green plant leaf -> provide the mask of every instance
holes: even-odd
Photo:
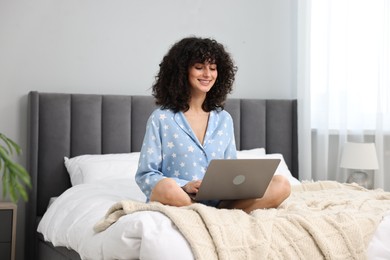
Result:
[[[3,191],[2,195],[4,199],[7,193],[8,188],[7,188],[9,184],[9,179],[8,168],[4,168],[2,180],[2,185]]]
[[[15,188],[16,184],[15,186],[15,177],[14,179],[12,175],[10,175],[9,190],[9,192],[10,198],[12,202],[16,202],[17,200],[17,196]]]
[[[4,146],[1,146],[0,147],[3,147],[4,151],[8,154],[11,154],[12,156],[13,151],[13,147],[11,143],[9,142],[9,138],[8,138],[4,135],[0,133],[0,139],[4,142],[7,147],[6,149]]]
[[[15,151],[17,155],[20,155],[22,151],[19,145],[9,138],[7,138],[7,140],[10,145],[11,146],[12,146]]]
[[[4,135],[0,133],[0,141],[6,144],[4,146],[0,144],[0,173],[2,173],[3,189],[3,199],[8,194],[11,201],[15,203],[21,198],[26,201],[28,200],[28,195],[26,191],[26,186],[32,188],[31,179],[28,173],[24,167],[17,163],[13,161],[10,157],[15,151],[17,155],[21,155],[21,148],[12,140],[8,138]]]
[[[22,199],[25,201],[29,200],[28,199],[28,196],[24,186],[20,184],[20,183],[16,181],[15,183],[16,187],[16,189],[19,195],[21,195]]]
[[[0,156],[0,174],[2,172],[3,166],[3,161]]]
[[[6,148],[5,148],[2,146],[0,146],[0,158],[4,161],[5,165],[8,161],[10,161],[9,153],[7,152]]]
[[[8,166],[11,171],[12,174],[13,172],[15,176],[15,180],[17,178],[23,181],[23,183],[31,187],[31,182],[30,177],[27,172],[21,165],[13,163],[10,163]]]

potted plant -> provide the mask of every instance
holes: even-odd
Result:
[[[29,200],[28,199],[28,195],[26,190],[26,186],[31,188],[31,180],[29,175],[25,168],[21,165],[15,162],[12,157],[16,152],[16,155],[20,155],[22,151],[18,144],[0,132],[0,173],[2,177],[3,198],[5,198],[8,194],[11,201],[15,203],[21,198],[25,201]]]

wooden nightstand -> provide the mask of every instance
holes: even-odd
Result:
[[[16,220],[17,208],[16,204],[11,203],[7,202],[0,202],[0,259],[9,260],[7,259],[14,260],[15,258],[15,253],[16,231]]]

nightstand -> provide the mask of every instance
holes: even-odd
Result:
[[[0,202],[0,259],[9,260],[15,260],[15,253],[16,231],[16,220],[17,208],[16,204],[11,203],[7,202]]]

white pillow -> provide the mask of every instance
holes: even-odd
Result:
[[[237,151],[237,158],[240,159],[263,159],[261,158],[281,159],[280,163],[276,171],[275,175],[281,175],[285,177],[289,180],[290,184],[293,185],[300,184],[300,181],[293,176],[292,175],[286,163],[282,154],[278,153],[270,154],[266,154],[266,152],[264,148],[254,148],[256,149],[247,150]]]
[[[132,153],[111,154],[95,155],[82,155],[71,158],[64,157],[65,166],[70,176],[72,186],[85,183],[91,183],[99,181],[118,179],[127,179],[135,183],[134,177],[138,167],[138,162],[140,154],[139,152],[134,152]]]
[[[266,155],[266,152],[264,148],[253,148],[255,149],[245,150],[241,150],[237,151],[237,158],[240,159],[255,159],[260,157]]]

